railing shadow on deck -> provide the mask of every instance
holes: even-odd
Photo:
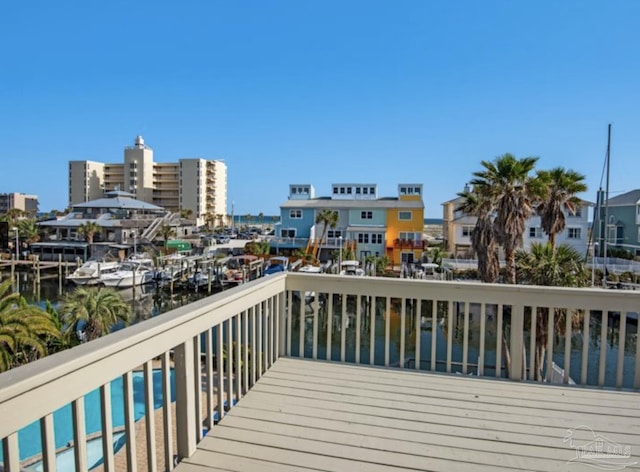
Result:
[[[275,362],[280,355],[422,370],[509,378],[518,381],[536,378],[551,381],[554,370],[546,367],[561,363],[564,384],[572,378],[579,384],[638,389],[640,385],[640,352],[631,322],[640,310],[640,293],[591,289],[572,289],[288,273],[266,277],[207,298],[99,339],[0,375],[0,432],[5,470],[13,472],[25,467],[25,445],[18,432],[33,422],[41,443],[36,453],[45,470],[53,470],[57,450],[72,441],[75,470],[88,470],[87,436],[102,437],[103,469],[111,472],[120,460],[130,469],[171,470],[176,461],[193,454],[199,441]],[[62,437],[53,412],[70,403],[70,438]],[[125,447],[114,455],[114,430],[124,428]],[[122,407],[113,402],[112,380],[121,380]],[[142,371],[142,395],[134,395],[134,371]],[[85,428],[88,414],[99,414],[96,431]],[[97,389],[97,405],[89,405],[87,394]],[[136,430],[145,432],[141,443],[136,442]],[[138,450],[144,451],[145,463],[140,465]],[[160,375],[153,376],[154,367],[160,369]]]

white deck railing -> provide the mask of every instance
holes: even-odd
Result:
[[[174,460],[190,456],[205,432],[263,375],[280,355],[418,369],[506,377],[503,359],[510,358],[509,378],[516,380],[529,379],[536,370],[533,356],[541,317],[551,319],[545,328],[549,343],[545,354],[547,367],[555,361],[563,368],[565,384],[574,372],[576,383],[640,388],[640,353],[636,337],[628,335],[626,320],[640,310],[640,292],[593,289],[570,289],[289,273],[270,276],[185,306],[108,336],[0,375],[0,430],[6,471],[17,472],[26,464],[21,459],[17,432],[34,421],[39,422],[43,444],[41,452],[44,470],[54,470],[56,447],[52,412],[71,403],[75,470],[87,470],[87,462],[84,395],[99,388],[101,425],[98,435],[102,438],[105,471],[114,471],[111,381],[121,377],[123,387],[126,446],[124,450],[128,470],[138,470],[136,449],[144,450],[149,471],[173,469]],[[154,409],[153,367],[162,369],[162,425],[155,425],[156,414],[144,414],[146,436],[136,444],[132,372],[142,370],[144,381],[144,411],[150,413]],[[555,319],[565,308],[570,314],[557,330]],[[170,386],[171,368],[175,376],[175,391]],[[553,369],[543,369],[544,375],[551,380]],[[173,414],[171,397],[175,396],[175,410]]]

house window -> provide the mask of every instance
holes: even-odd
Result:
[[[353,188],[349,187],[345,190],[347,190],[347,194],[352,194],[352,189]]]
[[[576,206],[575,211],[575,213],[570,213],[569,211],[569,215],[575,217],[581,217],[582,215],[582,207],[578,206]]]
[[[334,187],[333,189],[333,193],[336,194],[338,194],[338,187]]]
[[[298,209],[296,210],[290,210],[290,218],[293,219],[301,219],[302,217],[302,210]]]
[[[472,232],[474,228],[473,226],[463,226],[462,229],[462,236],[465,237],[471,237]]]
[[[419,195],[420,193],[420,187],[415,187],[414,191],[415,193],[415,194]]]
[[[370,187],[370,194],[373,195],[375,194],[374,187]]]
[[[361,219],[367,219],[371,220],[373,218],[372,215],[372,211],[362,211],[361,214]]]
[[[383,240],[382,234],[380,233],[375,233],[371,234],[371,243],[374,244],[382,244]]]
[[[541,238],[542,236],[542,232],[540,227],[530,227],[529,230],[529,237],[532,238]]]
[[[364,195],[368,194],[368,188],[364,187],[366,188],[363,188],[363,194],[366,194]]]
[[[568,239],[580,239],[581,237],[581,228],[568,228]]]
[[[296,236],[296,229],[290,229],[286,228],[288,229],[281,229],[281,237],[288,238],[295,238]]]
[[[328,230],[327,233],[327,237],[330,238],[338,238],[342,236],[342,231],[340,230]]]
[[[402,221],[411,221],[412,219],[412,212],[408,211],[399,211],[398,215],[398,219]]]
[[[340,194],[345,194],[345,189],[344,187],[340,187]]]
[[[617,228],[614,226],[608,226],[607,229],[607,241],[610,243],[614,243],[614,245],[617,241]]]
[[[355,192],[357,194],[361,194],[361,189],[360,187],[356,187]]]
[[[358,233],[358,243],[361,243],[365,244],[369,243],[369,234],[367,233]]]
[[[401,187],[400,189],[400,193],[401,195],[405,195],[407,192],[407,191],[406,187]]]

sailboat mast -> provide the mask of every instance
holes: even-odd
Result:
[[[610,171],[610,159],[611,137],[611,123],[608,126],[608,135],[606,157],[606,184],[605,197],[604,238],[604,250],[603,254],[604,260],[604,266],[603,285],[606,289],[607,277],[607,260],[608,238],[608,215],[609,193]]]

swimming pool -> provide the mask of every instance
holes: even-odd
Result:
[[[21,462],[25,460],[41,454],[41,437],[39,420],[18,431],[18,439]],[[68,404],[53,413],[54,431],[54,443],[57,450],[65,446],[73,440],[72,415],[71,405]],[[85,410],[85,426],[87,435],[101,432],[101,419],[100,393],[98,388],[84,396]],[[114,429],[124,425],[124,410],[123,379],[119,377],[111,382],[111,393],[112,423]],[[144,391],[144,376],[142,372],[133,372],[134,417],[136,421],[145,416]],[[154,409],[160,408],[163,403],[162,380],[162,370],[153,370],[153,379]],[[89,466],[92,467],[100,464],[102,459],[102,452],[101,439],[88,441]],[[69,460],[63,460],[68,451],[63,451],[57,455],[56,462],[62,461],[58,467],[58,471],[73,470],[73,449],[69,449],[71,453],[71,469],[63,465]],[[170,370],[171,402],[175,401],[175,381],[174,370]],[[114,448],[124,441],[124,434],[114,434]],[[36,463],[29,466],[29,470],[38,470]],[[3,452],[0,447],[0,465],[3,459]],[[99,458],[95,452],[99,450]]]

